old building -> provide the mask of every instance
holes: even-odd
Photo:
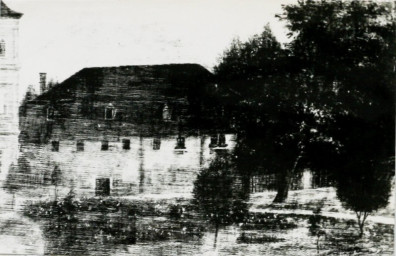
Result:
[[[50,136],[69,136],[77,135],[83,137],[85,132],[95,130],[97,135],[108,136],[114,135],[121,136],[131,135],[156,136],[175,134],[182,130],[186,134],[195,134],[215,129],[222,133],[230,129],[224,109],[211,98],[215,88],[211,73],[201,66],[196,64],[170,64],[168,65],[138,66],[106,67],[102,68],[87,68],[78,72],[57,86],[45,92],[32,101],[25,103],[21,108],[21,128],[24,140],[33,141],[43,141]],[[75,124],[83,122],[84,126]]]
[[[235,143],[235,138],[227,120],[226,110],[214,100],[212,96],[216,87],[212,80],[212,74],[197,64],[172,64],[166,65],[93,68],[83,69],[60,84],[46,91],[46,85],[40,85],[44,92],[36,98],[23,104],[20,109],[21,149],[20,157],[32,167],[23,174],[26,183],[32,188],[37,188],[38,194],[50,194],[55,185],[59,194],[66,193],[73,187],[78,195],[108,195],[127,196],[143,194],[187,194],[191,193],[196,175],[217,153],[232,150]],[[48,193],[43,192],[47,187]]]
[[[19,84],[18,79],[19,75],[18,40],[19,18],[23,15],[10,10],[1,0],[0,3],[0,71],[0,100],[1,104],[0,109],[0,118],[4,121],[0,123],[0,132],[5,133],[16,132],[18,127],[18,105]]]
[[[0,0],[0,174],[1,178],[6,174],[9,166],[16,156],[18,147],[18,142],[17,137],[18,133],[18,111],[19,101],[18,97],[19,93],[19,56],[18,43],[19,19],[21,18],[22,14],[16,12],[7,7],[4,2]]]
[[[89,140],[68,140],[52,141],[46,144],[28,143],[22,144],[20,156],[21,160],[28,162],[28,168],[20,171],[22,179],[30,195],[41,195],[48,196],[54,194],[54,186],[57,186],[58,194],[65,195],[73,187],[76,193],[81,196],[107,195],[118,196],[126,196],[154,194],[163,195],[187,195],[192,192],[194,180],[202,168],[206,167],[219,151],[232,150],[235,144],[235,136],[227,133],[228,146],[221,149],[213,149],[209,147],[210,137],[204,135],[186,137],[184,150],[175,149],[177,144],[176,137],[172,136],[161,138],[159,146],[156,138],[132,136],[128,137],[122,137],[120,141],[103,141],[94,137]]]

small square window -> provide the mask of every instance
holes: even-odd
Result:
[[[82,140],[78,140],[77,143],[77,151],[84,151],[84,141]]]
[[[47,110],[47,120],[53,120],[55,115],[54,110],[54,108],[52,107],[48,107]]]
[[[172,113],[170,108],[169,108],[168,104],[165,104],[162,110],[162,116],[164,121],[170,121],[172,117]]]
[[[105,120],[114,120],[116,116],[117,111],[111,103],[110,104],[106,106],[105,111]]]
[[[107,151],[109,148],[109,142],[107,140],[103,140],[105,141],[102,141],[101,150],[103,151]]]
[[[185,138],[180,136],[175,140],[177,141],[175,149],[186,149],[185,144]]]
[[[217,146],[222,147],[227,147],[228,144],[226,144],[226,138],[224,134],[220,134],[219,136],[218,143],[219,141],[219,145]]]
[[[159,150],[161,145],[161,139],[159,138],[154,138],[153,141],[153,150]]]
[[[122,142],[124,151],[125,150],[129,150],[130,148],[130,140],[128,139],[123,139]]]
[[[211,148],[216,147],[217,147],[218,143],[218,136],[216,135],[215,135],[211,136],[209,147]]]

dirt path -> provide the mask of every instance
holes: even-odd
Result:
[[[0,191],[0,197],[3,204],[0,208],[0,252],[5,255],[10,255],[14,254],[23,255],[44,255],[44,240],[42,232],[38,223],[35,222],[24,216],[15,209],[11,209],[10,203],[4,201],[8,201],[12,196],[2,190]]]
[[[337,197],[336,192],[334,188],[328,188],[308,189],[304,190],[290,191],[287,199],[284,203],[278,204],[271,204],[277,192],[270,191],[252,194],[249,201],[250,207],[248,211],[258,213],[296,214],[299,215],[309,216],[313,214],[313,210],[319,206],[322,209],[320,215],[337,219],[356,220],[357,216],[353,211],[345,209]],[[372,223],[395,225],[394,210],[394,195],[392,194],[387,207],[371,214],[367,220]]]
[[[255,213],[265,213],[286,214],[294,214],[299,215],[310,216],[313,214],[312,211],[306,210],[290,210],[284,209],[286,210],[268,209],[260,209],[254,208],[249,210],[250,212]],[[330,212],[321,212],[320,215],[326,217],[349,220],[356,220],[356,215],[346,213]],[[369,216],[366,221],[369,221],[380,224],[386,224],[393,225],[395,224],[395,220],[394,218],[379,216]]]

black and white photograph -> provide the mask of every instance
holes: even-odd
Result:
[[[394,256],[395,192],[396,1],[375,0],[32,0],[0,0],[0,255],[101,256],[151,255],[156,256],[230,256],[323,256],[327,255]]]

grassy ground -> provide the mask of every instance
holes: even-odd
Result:
[[[234,224],[220,225],[217,235],[214,226],[196,212],[190,203],[190,198],[169,198],[157,197],[140,199],[136,198],[99,198],[79,199],[72,203],[77,213],[64,212],[65,218],[61,219],[61,225],[58,218],[54,217],[65,204],[61,202],[56,207],[51,201],[34,204],[26,209],[25,214],[34,219],[41,218],[45,237],[50,240],[51,252],[63,252],[69,250],[84,250],[87,246],[81,246],[72,239],[76,233],[84,237],[86,243],[96,250],[86,250],[85,253],[99,253],[99,250],[109,250],[119,255],[134,253],[138,254],[153,248],[165,255],[174,255],[175,251],[181,255],[332,255],[393,255],[394,225],[385,223],[394,218],[390,216],[392,205],[378,212],[368,220],[363,237],[359,237],[359,230],[353,213],[344,209],[331,188],[291,192],[287,201],[283,204],[271,204],[274,193],[268,192],[251,195],[249,213],[243,221]],[[320,205],[322,210],[321,214],[313,214]],[[56,232],[63,228],[68,232]]]
[[[308,255],[315,255],[314,248],[316,248],[316,254],[323,255],[393,255],[394,249],[394,195],[388,200],[390,201],[387,207],[374,212],[368,217],[364,230],[364,235],[360,238],[356,215],[353,211],[345,209],[342,204],[337,198],[334,188],[321,188],[319,189],[314,189],[295,191],[291,191],[286,201],[280,204],[273,204],[272,201],[276,194],[275,192],[268,192],[258,193],[251,195],[249,203],[251,213],[260,214],[272,214],[278,218],[293,220],[297,226],[295,230],[300,230],[300,232],[286,232],[277,236],[284,238],[284,242],[280,241],[277,243],[287,254],[288,248],[299,247],[301,251],[307,250]],[[315,216],[318,220],[315,231],[310,220]],[[320,214],[313,214],[320,209]]]
[[[303,190],[290,191],[288,197],[284,203],[278,204],[273,204],[272,202],[277,192],[265,192],[252,194],[250,197],[250,210],[254,212],[276,211],[276,210],[292,212],[299,212],[301,213],[306,212],[310,213],[316,210],[320,207],[323,214],[327,214],[330,216],[344,218],[348,218],[348,215],[355,219],[356,215],[353,211],[345,209],[337,197],[335,189],[331,187],[326,188],[310,189]],[[390,220],[392,224],[393,222],[395,207],[395,198],[393,193],[389,200],[388,206],[372,213],[369,218],[380,220],[382,218],[385,222]]]

